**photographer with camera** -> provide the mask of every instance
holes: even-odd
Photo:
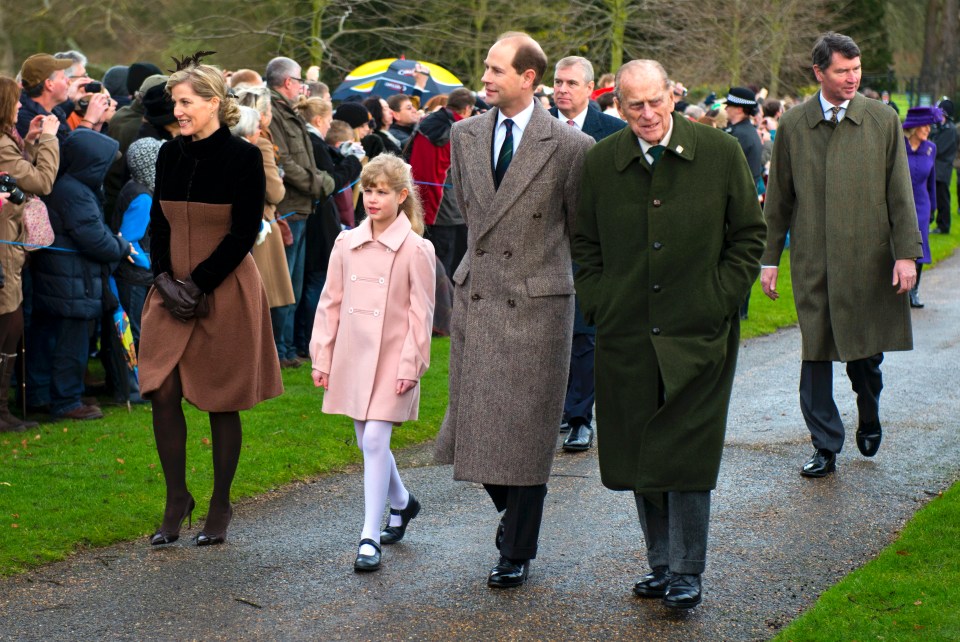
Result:
[[[21,137],[26,138],[31,124],[37,116],[56,116],[59,121],[57,136],[62,144],[70,134],[71,129],[68,123],[68,116],[59,105],[67,101],[72,88],[81,86],[75,78],[72,82],[64,72],[75,64],[71,59],[58,59],[43,53],[31,56],[24,61],[19,75],[22,91],[20,98],[21,108],[17,119],[16,128]],[[78,126],[97,130],[101,129],[105,113],[109,111],[111,100],[106,94],[94,94],[91,99]],[[84,85],[90,84],[88,78]]]
[[[0,195],[7,200],[0,211],[0,261],[4,276],[3,286],[0,290],[0,432],[22,431],[32,426],[11,414],[8,407],[8,393],[16,355],[17,344],[23,333],[23,321],[21,273],[26,257],[25,247],[11,243],[23,243],[26,237],[23,216],[28,194],[45,195],[51,191],[59,166],[59,144],[57,136],[61,121],[54,115],[36,115],[29,123],[26,135],[22,138],[15,128],[21,106],[19,99],[22,88],[12,78],[0,76]]]

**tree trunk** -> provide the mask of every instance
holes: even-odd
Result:
[[[943,62],[941,57],[943,48],[940,39],[941,35],[940,24],[942,13],[943,0],[928,0],[925,24],[923,57],[919,82],[919,92],[935,92],[940,80],[940,73]]]
[[[941,78],[937,89],[938,95],[945,95],[954,100],[957,88],[957,57],[960,53],[960,46],[957,41],[960,34],[960,0],[944,0],[941,40],[943,44],[941,51],[943,58]]]
[[[627,0],[606,0],[606,4],[609,10],[611,22],[610,45],[610,72],[615,73],[623,63],[625,32],[628,15],[627,8]]]

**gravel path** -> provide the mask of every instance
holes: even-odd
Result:
[[[405,482],[425,506],[402,544],[386,548],[383,570],[369,575],[353,574],[352,561],[363,514],[360,471],[330,476],[238,504],[228,546],[197,549],[186,538],[166,548],[149,548],[143,540],[92,551],[0,582],[0,639],[35,640],[241,639],[246,640],[490,640],[764,640],[814,602],[817,595],[882,550],[919,506],[960,477],[960,401],[954,379],[960,357],[960,301],[955,294],[960,275],[960,258],[953,258],[923,276],[923,296],[928,308],[914,313],[915,351],[887,354],[881,412],[886,436],[879,454],[871,461],[860,456],[851,437],[838,459],[838,473],[822,480],[802,479],[797,470],[812,450],[797,404],[800,335],[795,328],[746,343],[742,349],[719,485],[714,497],[704,604],[689,613],[673,614],[656,601],[634,599],[630,587],[645,570],[642,538],[630,494],[609,492],[600,485],[595,452],[557,455],[547,498],[539,557],[532,565],[530,582],[519,590],[495,591],[485,587],[486,573],[496,560],[493,538],[497,517],[481,485],[452,482],[450,467],[432,465],[429,445],[402,453]],[[837,366],[836,397],[848,427],[856,425],[856,406],[846,378]]]

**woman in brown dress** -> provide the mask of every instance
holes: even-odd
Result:
[[[228,127],[236,123],[240,112],[234,97],[229,97],[219,68],[193,63],[171,75],[166,87],[173,100],[181,135],[163,145],[159,154],[151,221],[151,255],[155,280],[144,306],[140,358],[141,392],[153,402],[154,433],[167,487],[166,504],[162,526],[151,538],[152,545],[176,542],[183,522],[191,517],[195,503],[186,486],[186,423],[181,404],[183,398],[209,414],[213,449],[214,487],[205,524],[195,543],[200,546],[223,543],[232,514],[230,488],[239,459],[241,444],[240,411],[283,393],[265,291],[250,252],[259,230],[265,193],[265,177],[261,152],[247,141],[231,136]]]

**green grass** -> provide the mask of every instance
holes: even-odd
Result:
[[[96,421],[47,423],[27,433],[0,433],[0,575],[11,575],[44,563],[60,560],[73,551],[146,536],[158,526],[164,506],[164,482],[154,444],[150,407],[136,405],[131,413],[120,407],[105,407],[106,419]],[[321,393],[313,387],[308,365],[283,372],[285,394],[242,414],[244,441],[239,470],[232,490],[234,499],[255,495],[297,480],[308,479],[361,461],[350,419],[322,414]],[[449,339],[433,339],[431,367],[423,379],[419,422],[408,423],[394,432],[392,447],[400,448],[431,439],[437,434],[447,402],[447,366],[449,358]],[[212,486],[210,433],[207,415],[185,404],[188,425],[187,482],[198,503],[194,518],[204,516]]]
[[[960,611],[957,607],[958,585],[960,566],[957,544],[960,540],[960,484],[955,486],[920,510],[907,525],[897,541],[866,566],[850,575],[824,593],[813,608],[783,630],[774,640],[781,642],[821,642],[827,640],[891,640],[944,641],[960,639]]]

